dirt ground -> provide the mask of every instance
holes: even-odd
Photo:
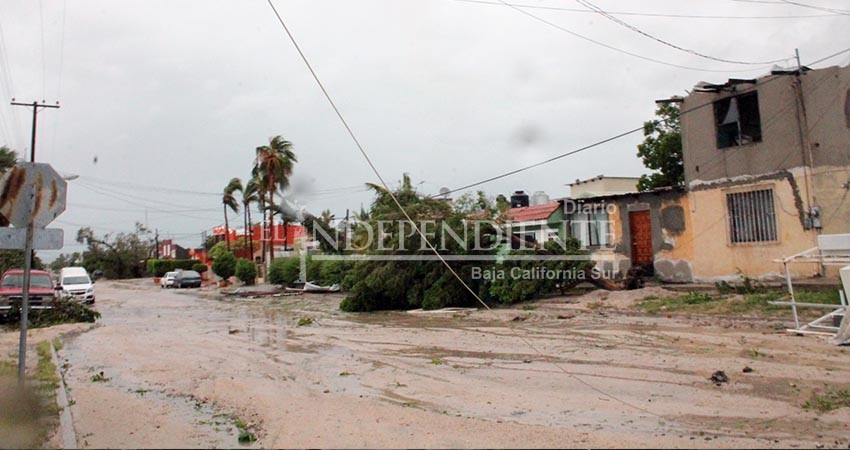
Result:
[[[219,297],[213,288],[190,291],[161,290],[149,280],[98,283],[98,309],[103,315],[96,325],[66,325],[31,332],[31,344],[60,335],[64,347],[59,353],[72,405],[71,409],[79,447],[235,447],[243,430],[258,437],[249,447],[806,447],[849,448],[850,407],[819,415],[801,407],[814,390],[850,387],[850,349],[831,346],[822,338],[785,335],[783,322],[733,317],[639,314],[628,307],[636,299],[662,292],[657,288],[615,293],[595,291],[582,296],[552,298],[514,309],[416,314],[401,312],[354,314],[338,311],[339,295],[244,299]],[[16,350],[17,333],[0,332],[0,356],[6,357]],[[725,371],[731,381],[718,387],[707,379],[717,370]]]

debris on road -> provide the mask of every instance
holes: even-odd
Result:
[[[755,370],[748,366],[745,366],[742,370],[743,373],[750,373],[754,371]]]
[[[726,375],[724,371],[719,370],[714,372],[710,378],[710,382],[711,380],[715,385],[720,386],[720,385],[728,382],[730,378]]]

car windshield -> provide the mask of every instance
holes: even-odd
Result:
[[[90,280],[88,276],[73,276],[71,277],[65,277],[63,280],[63,284],[68,285],[85,284],[89,284]]]
[[[198,272],[194,271],[183,271],[181,275],[181,278],[200,278],[200,274]]]
[[[32,274],[30,282],[30,287],[51,288],[53,287],[50,277],[46,275]],[[23,287],[23,274],[11,274],[5,276],[0,283],[3,287]]]

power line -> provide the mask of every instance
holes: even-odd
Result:
[[[839,14],[786,15],[778,16],[735,16],[713,15],[676,14],[662,13],[644,13],[628,11],[608,11],[609,14],[624,16],[657,17],[662,18],[701,19],[720,20],[767,20],[788,19],[821,18],[834,17]],[[594,13],[585,9],[525,4],[511,3],[513,5],[521,8],[562,11],[582,13]],[[497,1],[481,0],[453,0],[460,2],[504,6]]]
[[[413,228],[447,269],[468,292],[487,310],[492,310],[448,263],[436,249],[419,227],[412,219],[377,169],[363,146],[336,105],[321,81],[271,0],[267,0],[267,2],[309,71],[343,126],[367,163],[378,178],[390,197]],[[635,404],[628,402],[585,381],[575,374],[568,371],[552,360],[551,364],[565,374],[593,391],[634,409],[659,418],[664,417]],[[510,332],[541,357],[546,357],[540,350],[524,337],[516,332],[513,328],[509,327]]]
[[[6,96],[6,98],[13,98],[15,89],[11,69],[8,50],[5,44],[5,38],[2,25],[2,20],[0,20],[0,81],[2,81]],[[17,149],[24,149],[25,142],[19,117],[16,108],[10,108],[12,121],[12,127],[17,138]]]
[[[46,98],[46,78],[47,80],[46,71],[47,73],[46,64],[45,41],[44,30],[44,21],[43,0],[39,0],[38,4],[39,8],[40,27],[41,37],[41,50],[42,72],[42,99]]]
[[[700,68],[673,63],[646,56],[616,47],[578,33],[527,11],[502,0],[496,0],[501,4],[542,23],[578,38],[602,47],[643,60],[648,61],[667,66],[683,69],[704,72],[726,73],[745,72],[750,71],[753,69],[743,70],[721,70]]]
[[[840,15],[850,15],[850,11],[838,9],[822,7],[820,6],[806,4],[794,1],[786,0],[779,0],[783,3],[787,4],[801,7],[811,9],[823,11],[830,12]]]
[[[667,46],[683,52],[707,59],[715,61],[733,64],[750,65],[761,65],[777,63],[785,59],[780,59],[768,61],[751,62],[714,57],[694,50],[682,47],[648,33],[639,28],[628,23],[603,10],[588,0],[575,0],[575,1],[611,21],[655,41]]]
[[[537,167],[544,165],[549,163],[587,150],[601,145],[621,138],[643,130],[644,126],[641,126],[591,144],[574,150],[569,151],[539,162],[517,169],[512,170],[489,178],[441,193],[439,196],[444,196],[452,193],[481,185]]]
[[[576,149],[519,169],[512,170],[492,177],[457,188],[451,190],[446,193],[439,195],[447,195],[459,191],[467,189],[491,182],[532,168],[540,166],[559,159],[563,158],[620,138],[643,129],[643,126],[611,137],[594,143],[587,146]],[[850,52],[850,47],[817,60],[806,65],[811,66],[835,57],[845,53]],[[705,103],[680,111],[680,116],[696,111],[714,104],[713,100]],[[782,78],[781,76],[776,76],[763,82],[758,86],[763,86]],[[738,93],[745,93],[756,89],[756,87],[751,87]],[[440,196],[436,195],[432,197]]]

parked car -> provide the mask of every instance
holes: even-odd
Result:
[[[79,267],[67,267],[60,270],[57,288],[62,296],[70,297],[83,302],[91,304],[95,303],[94,283],[90,278],[85,268]]]
[[[167,272],[160,280],[161,289],[162,288],[166,288],[173,287],[174,280],[177,274],[177,272]]]
[[[30,274],[29,309],[47,309],[52,308],[52,303],[56,296],[53,282],[48,272],[40,270],[31,270]],[[13,269],[5,271],[0,279],[0,313],[6,314],[12,307],[12,301],[16,300],[21,301],[23,294],[23,283],[24,271],[20,269]]]
[[[202,280],[201,275],[197,272],[193,270],[184,270],[179,272],[178,272],[174,279],[173,284],[174,288],[197,288],[201,286]]]

